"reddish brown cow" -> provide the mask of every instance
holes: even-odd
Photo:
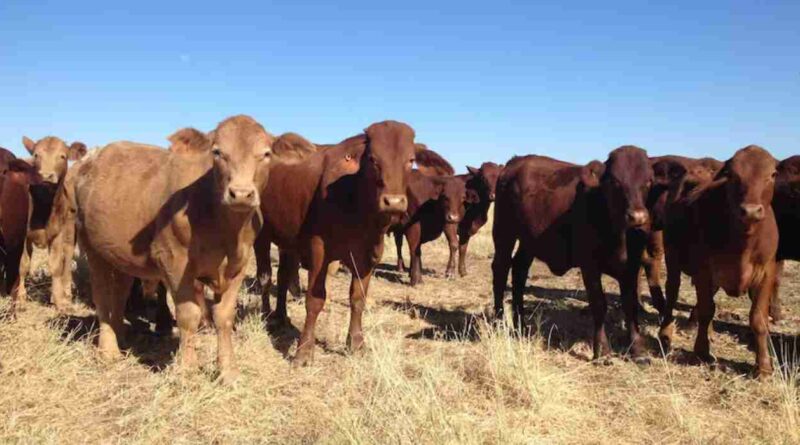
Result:
[[[665,251],[663,238],[668,209],[671,203],[678,199],[686,196],[690,191],[703,184],[710,182],[722,167],[723,163],[711,158],[696,159],[670,155],[650,158],[654,173],[654,182],[648,197],[647,206],[651,216],[651,229],[643,262],[653,306],[660,311],[664,308],[665,300],[661,285],[661,265],[664,259]]]
[[[780,303],[779,286],[785,260],[800,260],[800,233],[798,229],[800,225],[800,156],[792,156],[780,162],[777,168],[778,173],[775,185],[775,193],[772,204],[775,214],[779,232],[779,239],[777,255],[777,267],[775,287],[770,308],[770,315],[774,321],[779,321],[783,318]]]
[[[698,188],[687,197],[676,202],[668,211],[665,241],[670,279],[678,278],[681,272],[691,276],[697,292],[698,331],[694,349],[698,357],[705,361],[713,361],[709,345],[709,328],[715,312],[714,295],[720,287],[730,296],[738,296],[747,292],[751,299],[750,325],[756,337],[757,372],[761,376],[771,373],[772,368],[768,352],[768,311],[776,275],[775,257],[778,246],[778,231],[772,207],[777,162],[766,150],[757,146],[748,146],[738,151],[723,167],[712,182]],[[662,315],[667,322],[671,322],[671,311],[677,299],[677,288],[668,286],[666,311]],[[660,334],[667,344],[671,344],[672,324],[664,324]]]
[[[28,242],[20,264],[20,284],[17,289],[17,300],[22,301],[27,298],[25,279],[29,271],[33,245],[41,249],[48,248],[48,263],[52,279],[51,300],[59,311],[65,311],[72,299],[71,292],[72,277],[71,266],[72,257],[64,251],[63,237],[67,236],[70,242],[74,242],[71,228],[65,229],[66,207],[53,205],[63,192],[69,161],[76,161],[86,154],[86,146],[80,142],[74,142],[68,146],[65,142],[56,137],[48,136],[36,142],[23,136],[23,144],[33,157],[33,164],[42,179],[42,183],[31,187],[31,193],[33,200],[33,212],[29,222]]]
[[[409,203],[408,208],[400,223],[390,229],[394,236],[397,249],[397,263],[398,271],[405,270],[402,252],[403,235],[408,240],[411,264],[410,275],[410,285],[414,286],[422,281],[421,246],[440,237],[444,231],[450,249],[450,255],[445,274],[447,278],[453,278],[458,247],[457,228],[463,217],[465,204],[475,196],[466,194],[466,176],[430,176],[419,171],[413,171],[409,178],[407,193]]]
[[[468,171],[466,185],[468,197],[464,216],[458,226],[459,252],[459,273],[462,277],[467,275],[466,264],[467,251],[470,238],[476,234],[488,221],[488,211],[495,198],[497,180],[503,167],[492,162],[484,162],[479,169],[472,167],[467,167]]]
[[[21,258],[25,247],[28,229],[28,224],[32,206],[30,195],[30,185],[39,183],[40,179],[34,167],[22,160],[18,159],[8,150],[0,147],[0,260],[3,270],[2,276],[4,284],[3,293],[12,295],[11,315],[15,315],[18,304],[16,288],[20,285],[19,271]]]
[[[449,162],[436,152],[428,149],[428,148],[425,144],[417,143],[415,146],[417,169],[422,173],[429,176],[452,176],[455,174],[455,170]]]
[[[594,321],[593,349],[595,359],[610,354],[610,349],[604,327],[607,305],[601,282],[601,274],[608,274],[619,281],[623,306],[630,337],[630,351],[635,361],[646,361],[643,339],[639,332],[638,275],[649,229],[649,216],[645,204],[653,178],[653,172],[645,151],[634,146],[623,146],[611,152],[605,164],[594,161],[584,167],[541,156],[514,157],[502,172],[498,181],[493,232],[495,255],[492,265],[496,317],[503,319],[503,298],[515,243],[520,244],[513,258],[512,283],[513,298],[512,303],[514,325],[520,327],[523,315],[523,291],[532,261],[537,258],[546,263],[554,274],[562,275],[575,266],[581,269]]]
[[[363,346],[363,336],[361,322],[366,295],[373,269],[382,256],[386,231],[406,210],[408,202],[405,194],[408,178],[415,160],[414,132],[408,125],[391,120],[371,125],[361,134],[314,154],[297,163],[276,163],[271,169],[269,181],[262,193],[261,207],[265,223],[255,245],[260,278],[269,262],[268,243],[273,241],[281,250],[278,274],[278,296],[276,313],[272,314],[269,303],[269,288],[265,285],[262,298],[264,314],[282,321],[286,321],[286,291],[297,272],[298,259],[310,270],[306,298],[306,318],[295,359],[295,364],[304,365],[313,359],[315,323],[326,299],[326,270],[330,262],[340,259],[352,272],[350,291],[351,316],[347,339],[348,348],[355,351]]]

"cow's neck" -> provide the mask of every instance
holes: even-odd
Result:
[[[35,185],[30,187],[30,193],[33,203],[33,210],[30,221],[30,228],[34,230],[46,228],[51,218],[55,198],[63,187],[64,180],[62,177],[56,185]]]

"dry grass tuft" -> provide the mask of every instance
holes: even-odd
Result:
[[[260,323],[255,295],[242,290],[243,307],[236,334],[236,355],[243,375],[232,388],[215,383],[215,336],[204,332],[199,340],[201,371],[182,375],[171,363],[177,339],[163,339],[131,326],[127,357],[112,364],[100,362],[95,354],[92,310],[84,303],[77,303],[72,317],[59,318],[48,304],[49,279],[43,271],[33,275],[30,284],[32,298],[15,322],[3,317],[10,305],[6,297],[0,303],[0,443],[196,443],[615,443],[800,443],[800,406],[796,360],[780,360],[780,373],[762,383],[747,375],[753,363],[746,323],[749,301],[718,296],[718,319],[712,347],[721,362],[714,368],[691,364],[692,331],[677,335],[678,352],[666,358],[656,356],[652,365],[642,368],[617,357],[612,366],[592,365],[587,340],[590,323],[578,272],[555,278],[536,263],[526,298],[534,335],[521,339],[486,322],[484,314],[491,313],[490,231],[485,229],[471,245],[469,276],[452,281],[442,278],[448,250],[442,240],[424,247],[425,282],[413,290],[406,285],[407,275],[382,267],[371,286],[365,325],[368,346],[354,357],[345,353],[349,275],[341,272],[329,281],[331,298],[319,320],[316,364],[295,370],[285,357],[293,355],[305,312],[300,301],[290,302],[291,326],[269,334]],[[783,293],[789,320],[774,329],[786,339],[794,341],[798,325],[798,266],[788,266]],[[611,303],[609,333],[618,353],[624,353],[624,337],[615,284],[605,282]],[[651,338],[656,332],[654,312],[649,308],[644,320]],[[681,298],[691,303],[694,292],[686,281]],[[394,246],[387,243],[385,264],[394,264]],[[37,252],[34,265],[41,271],[44,256]],[[681,307],[680,318],[685,320],[688,307]]]

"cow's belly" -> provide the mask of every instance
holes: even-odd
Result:
[[[738,258],[718,258],[711,261],[711,271],[714,283],[725,291],[728,296],[742,296],[749,288],[753,278],[754,268],[752,264],[748,262],[743,262]]]

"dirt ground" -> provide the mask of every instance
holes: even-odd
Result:
[[[259,320],[260,297],[243,288],[235,341],[236,355],[242,374],[232,387],[215,382],[216,339],[212,331],[203,332],[199,341],[201,370],[184,374],[172,365],[178,338],[156,337],[147,323],[139,319],[130,326],[125,359],[110,364],[100,361],[95,350],[96,333],[92,309],[87,302],[86,270],[77,267],[77,300],[70,316],[60,318],[49,304],[49,282],[43,252],[37,252],[29,287],[31,298],[15,322],[0,315],[0,443],[616,443],[800,443],[800,409],[795,361],[792,347],[800,324],[800,267],[793,262],[786,267],[783,289],[786,320],[773,327],[778,351],[776,375],[762,382],[750,377],[754,360],[747,323],[750,300],[719,295],[711,351],[720,359],[716,367],[696,364],[691,353],[694,333],[680,328],[674,353],[664,358],[656,342],[657,317],[646,296],[644,323],[654,361],[645,367],[624,360],[625,340],[616,282],[604,280],[610,303],[608,330],[617,355],[610,367],[591,363],[590,316],[578,271],[556,278],[540,263],[534,263],[524,300],[534,335],[520,340],[503,329],[488,326],[492,311],[490,263],[493,249],[488,226],[471,243],[468,277],[448,280],[443,277],[448,251],[443,238],[424,246],[424,283],[409,288],[407,274],[396,271],[394,245],[388,238],[383,261],[371,283],[365,320],[366,350],[351,356],[345,352],[350,274],[341,271],[329,281],[329,300],[318,322],[316,360],[312,366],[296,369],[290,364],[305,314],[301,299],[289,302],[290,326],[269,332]],[[691,284],[684,280],[678,316],[683,327],[695,295]],[[0,297],[0,314],[8,312],[9,301]]]

